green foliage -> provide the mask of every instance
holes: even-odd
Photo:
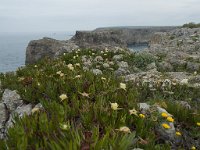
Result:
[[[119,84],[125,81],[122,78],[116,77],[113,72],[104,68],[103,75],[95,75],[89,71],[82,70],[82,65],[81,56],[85,55],[93,57],[100,55],[105,59],[111,60],[116,53],[110,52],[104,52],[106,55],[90,50],[83,50],[79,52],[68,53],[53,61],[48,59],[44,59],[36,64],[27,66],[23,69],[19,69],[15,74],[0,75],[0,79],[2,82],[2,89],[8,88],[12,90],[17,90],[25,102],[30,102],[34,104],[41,103],[45,109],[34,113],[29,116],[25,116],[21,119],[16,116],[14,127],[8,130],[8,140],[0,141],[0,147],[3,149],[33,149],[67,149],[71,150],[86,149],[93,149],[128,150],[138,147],[146,149],[170,149],[170,145],[166,143],[160,143],[156,141],[157,137],[155,133],[154,129],[157,124],[152,118],[159,114],[147,114],[144,119],[134,115],[129,115],[129,110],[135,108],[141,114],[136,105],[140,102],[158,103],[166,100],[171,102],[167,104],[167,110],[175,116],[178,122],[181,122],[187,125],[187,129],[191,129],[192,138],[199,138],[199,135],[193,133],[199,127],[194,127],[196,122],[200,119],[198,115],[193,116],[194,111],[199,114],[199,108],[193,110],[187,111],[173,104],[173,100],[186,99],[191,99],[199,97],[199,89],[191,89],[186,86],[178,85],[172,87],[173,95],[166,94],[158,85],[155,91],[151,91],[148,86],[141,83],[126,83],[126,90],[120,88]],[[154,61],[153,56],[140,54],[138,55],[121,52],[116,54],[123,54],[125,59],[129,64],[133,63],[138,68],[145,69],[148,64]],[[110,103],[115,103],[119,103],[120,110],[113,110]],[[120,131],[120,127],[129,127],[131,133]],[[59,96],[66,93],[67,99],[61,100]],[[68,66],[69,63],[73,64],[74,69],[70,69]],[[196,105],[190,102],[192,106]],[[64,74],[62,76],[59,71]]]
[[[199,28],[200,27],[200,23],[194,24],[196,23],[191,22],[186,24],[185,24],[181,27],[188,28]]]

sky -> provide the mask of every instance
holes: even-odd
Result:
[[[0,32],[33,32],[64,31],[87,30],[91,30],[99,27],[116,26],[160,26],[177,25],[181,25],[188,22],[193,22],[200,23],[200,0],[0,0]]]

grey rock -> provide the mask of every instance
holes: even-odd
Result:
[[[35,63],[39,60],[45,57],[54,58],[65,52],[68,52],[79,48],[74,42],[70,41],[61,41],[49,38],[43,38],[43,39],[31,41],[28,45],[26,51],[26,64],[31,64]]]
[[[21,99],[19,93],[18,95],[16,91],[12,91],[8,89],[6,89],[3,94],[2,99],[2,101],[6,104],[7,108],[11,111],[13,111],[19,106],[23,104],[23,101]]]
[[[164,61],[159,63],[158,64],[158,70],[163,71],[168,71],[166,72],[173,71],[173,66],[169,63]]]
[[[96,75],[101,75],[102,73],[102,71],[98,69],[93,69],[92,72]]]
[[[121,68],[128,68],[129,66],[127,62],[121,61],[117,63],[120,69]]]
[[[102,56],[96,56],[94,60],[96,62],[102,62],[103,60]]]
[[[105,68],[109,68],[111,66],[107,63],[104,63],[103,66]]]
[[[193,71],[192,72],[200,70],[200,63],[188,62],[187,63],[187,67],[185,68],[189,71]]]
[[[2,103],[0,103],[0,130],[4,127],[7,120],[9,116],[8,117],[8,113],[6,109],[6,105]]]
[[[152,63],[147,65],[146,69],[148,70],[157,69],[155,62]]]
[[[19,117],[23,117],[25,115],[30,115],[31,114],[32,106],[33,108],[32,104],[26,104],[28,105],[23,104],[22,106],[17,107],[17,109],[13,112],[17,114],[18,114]]]
[[[115,61],[119,61],[123,59],[123,55],[122,54],[118,55],[113,56],[112,60],[113,59]]]
[[[126,75],[130,74],[130,71],[127,69],[123,68],[119,68],[115,71],[115,75],[118,76]]]
[[[150,105],[149,105],[146,103],[139,103],[138,105],[140,110],[143,112],[145,112],[149,110],[150,109]]]

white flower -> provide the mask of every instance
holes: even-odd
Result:
[[[197,71],[195,71],[194,73],[195,77],[197,75]]]
[[[126,84],[124,83],[120,83],[120,88],[126,90]]]
[[[74,65],[80,67],[80,63],[77,63]]]
[[[184,79],[179,83],[184,84],[188,84],[188,79]]]
[[[124,126],[122,127],[119,128],[121,129],[117,129],[120,131],[126,133],[131,133],[130,129],[128,127]]]
[[[138,116],[137,111],[138,110],[133,109],[131,110],[129,110],[129,114],[131,115],[135,115]]]
[[[36,65],[33,67],[37,68],[39,66]]]
[[[66,94],[63,94],[59,96],[61,100],[62,101],[68,98]]]
[[[101,80],[106,80],[106,78],[102,77],[101,76]]]
[[[81,78],[81,75],[76,75],[75,78]]]
[[[63,53],[64,57],[66,54],[67,53]]]
[[[110,103],[111,107],[111,109],[116,110],[123,109],[121,108],[117,108],[120,106],[116,103]]]
[[[74,70],[74,68],[72,64],[68,64],[67,66],[70,70]]]
[[[33,114],[37,112],[39,112],[40,109],[38,108],[33,108],[31,111],[32,115]]]

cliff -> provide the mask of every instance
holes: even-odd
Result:
[[[103,50],[107,48],[111,50],[116,50],[114,49],[122,48],[126,49],[128,45],[134,44],[137,43],[148,43],[154,34],[154,33],[159,32],[167,32],[172,30],[176,28],[177,27],[124,27],[121,27],[117,28],[99,28],[93,31],[77,31],[73,38],[68,41],[60,41],[52,39],[46,38],[39,40],[31,41],[28,46],[26,52],[26,64],[31,64],[36,62],[42,58],[47,57],[53,58],[56,57],[61,54],[68,51],[80,48],[88,48],[92,49]]]

